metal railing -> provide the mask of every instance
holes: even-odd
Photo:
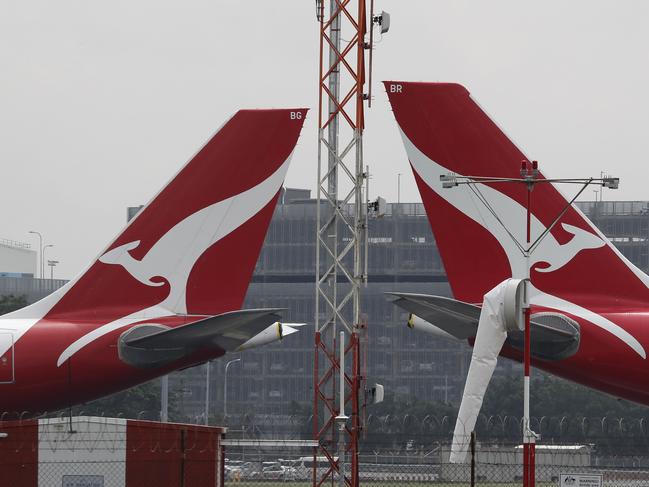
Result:
[[[29,249],[31,248],[31,244],[24,242],[12,240],[13,239],[0,238],[0,245],[8,247],[23,249]]]

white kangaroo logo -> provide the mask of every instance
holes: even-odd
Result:
[[[573,238],[566,244],[559,246],[556,253],[550,257],[545,257],[545,260],[538,260],[534,263],[543,262],[547,262],[551,265],[545,268],[536,268],[537,272],[552,272],[571,262],[576,255],[583,250],[599,248],[605,245],[605,242],[599,237],[590,232],[584,230],[578,227],[563,223],[562,226],[564,230],[572,234]]]
[[[196,262],[207,249],[239,227],[263,209],[278,192],[284,180],[290,161],[290,156],[271,176],[256,186],[236,195],[208,206],[187,217],[175,225],[155,243],[141,260],[134,259],[128,252],[139,246],[140,240],[130,242],[105,252],[98,260],[105,264],[122,266],[133,278],[148,286],[157,287],[166,283],[153,280],[158,276],[170,284],[170,291],[167,297],[156,305],[135,312],[94,329],[74,342],[62,353],[57,362],[58,367],[79,350],[96,339],[110,332],[145,319],[152,319],[173,314],[187,314],[186,299],[186,288],[189,275]]]
[[[152,281],[153,277],[150,272],[146,272],[146,266],[141,265],[142,261],[138,261],[129,254],[129,251],[136,249],[139,245],[141,241],[137,240],[120,246],[108,251],[99,258],[100,262],[108,264],[115,264],[123,266],[132,276],[140,282],[148,286],[159,286],[164,285],[164,282],[158,282]]]
[[[283,181],[288,164],[288,160],[275,173],[258,185],[239,194],[206,207],[190,215],[175,225],[153,245],[141,260],[134,259],[129,252],[139,246],[140,241],[129,242],[106,252],[98,260],[103,263],[122,266],[134,279],[148,286],[162,286],[165,282],[153,281],[157,276],[168,282],[171,288],[169,295],[159,305],[177,313],[187,313],[185,298],[187,280],[194,265],[203,253],[215,243],[232,232],[259,212],[278,191]]]

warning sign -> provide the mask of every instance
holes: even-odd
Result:
[[[560,476],[559,487],[602,487],[602,475],[592,474],[561,474]]]

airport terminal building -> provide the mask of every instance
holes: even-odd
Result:
[[[386,393],[428,401],[458,402],[461,396],[472,350],[465,344],[411,331],[406,326],[407,314],[387,300],[384,292],[397,291],[450,295],[450,290],[422,203],[391,203],[384,217],[369,220],[369,285],[363,289],[362,308],[367,318],[369,342],[368,377],[385,385]],[[276,209],[248,291],[245,307],[286,307],[285,321],[313,324],[315,288],[314,279],[316,202],[309,198],[309,190],[288,190],[283,195]],[[225,357],[211,364],[211,414],[221,414],[223,409],[224,369],[229,359],[242,358],[228,368],[228,412],[252,412],[259,414],[285,413],[290,401],[306,404],[312,403],[314,331],[312,325],[276,344]],[[649,271],[649,202],[579,202],[580,209],[607,235],[626,257],[645,272]],[[35,279],[29,275],[36,266],[36,253],[28,249],[0,245],[0,262],[10,254],[30,252],[21,276],[15,276],[16,269],[7,267],[0,277],[0,294],[25,295],[31,303],[61,286],[64,280]],[[205,391],[205,367],[201,366],[172,374],[170,386],[175,392],[182,412],[190,416],[199,416],[204,411]],[[496,373],[506,373],[518,365],[503,359]]]

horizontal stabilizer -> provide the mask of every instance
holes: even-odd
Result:
[[[233,351],[277,323],[276,341],[282,338],[281,326],[279,322],[281,309],[250,309],[229,312],[214,316],[204,317],[196,317],[197,321],[173,328],[153,323],[143,324],[132,328],[120,336],[118,348],[120,358],[126,363],[134,366],[147,368],[158,367],[179,359],[199,349],[217,348],[224,351]]]
[[[236,351],[242,351],[272,343],[282,339],[287,336],[299,331],[298,328],[304,324],[295,323],[287,324],[278,322],[275,322],[264,330],[236,348]]]
[[[446,297],[420,294],[402,293],[385,293],[391,298],[395,304],[417,317],[449,335],[462,340],[476,337],[481,308],[479,306],[466,303]],[[531,328],[531,343],[532,355],[536,358],[547,360],[557,360],[564,359],[574,354],[579,347],[580,335],[579,325],[572,319],[560,313],[544,312],[532,315]],[[507,344],[516,350],[522,350],[523,344],[523,333],[519,331],[513,331],[508,334]],[[434,332],[431,328],[425,331]]]
[[[402,293],[385,293],[394,298],[394,304],[434,325],[449,334],[459,339],[465,339],[475,337],[480,314],[480,307],[445,297],[420,294]]]

